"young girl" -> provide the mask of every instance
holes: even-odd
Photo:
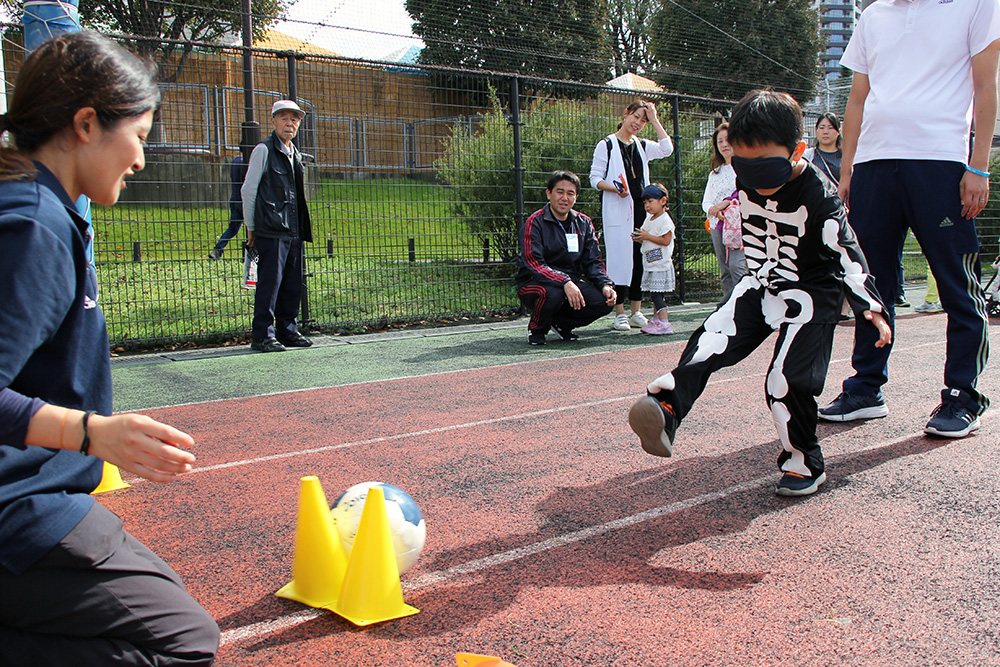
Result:
[[[633,233],[633,240],[637,243],[641,243],[640,249],[643,263],[643,272],[641,282],[642,291],[649,293],[654,305],[654,317],[640,330],[645,333],[655,335],[672,334],[673,330],[669,322],[665,294],[675,289],[675,274],[672,260],[674,223],[667,211],[667,190],[661,184],[652,184],[645,187],[641,194],[647,216],[641,227]]]

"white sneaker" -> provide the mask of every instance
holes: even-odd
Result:
[[[648,319],[639,311],[634,312],[628,320],[630,325],[641,328],[648,324]]]
[[[631,328],[628,317],[624,313],[616,315],[612,327],[614,330],[621,331],[629,331]]]
[[[942,308],[939,302],[925,302],[921,305],[913,309],[919,313],[924,313],[926,314],[942,312]]]

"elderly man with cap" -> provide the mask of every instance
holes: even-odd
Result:
[[[255,147],[250,157],[245,180],[241,190],[248,247],[256,248],[259,255],[253,319],[251,348],[263,352],[283,351],[288,347],[309,347],[313,343],[300,333],[297,326],[302,286],[301,280],[302,242],[312,242],[311,223],[304,192],[304,171],[300,152],[292,142],[306,113],[292,100],[279,100],[272,105],[273,134]]]

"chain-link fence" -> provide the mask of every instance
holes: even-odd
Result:
[[[519,310],[513,282],[517,223],[544,203],[544,183],[551,170],[571,169],[585,182],[577,207],[601,225],[598,193],[587,184],[594,147],[615,129],[625,107],[641,94],[633,90],[499,74],[351,60],[255,49],[253,99],[264,137],[270,130],[269,107],[274,100],[294,96],[308,112],[296,140],[307,159],[308,196],[316,242],[307,245],[303,320],[314,330],[350,330],[478,315],[511,315]],[[187,341],[209,342],[248,334],[253,294],[242,287],[242,232],[215,261],[207,256],[230,221],[230,164],[239,153],[244,116],[241,51],[235,47],[207,46],[184,55],[185,63],[162,88],[163,100],[147,151],[145,169],[132,178],[115,208],[94,207],[95,261],[112,345],[134,347]],[[650,164],[650,177],[670,188],[671,212],[677,224],[677,300],[713,302],[720,296],[718,270],[700,203],[708,174],[712,131],[733,103],[645,90],[640,96],[656,103],[664,126],[674,139],[675,154]],[[5,77],[9,87],[24,56],[15,30],[3,40]],[[999,230],[993,205],[980,220],[986,255],[995,256]],[[922,277],[926,270],[914,245],[907,256],[907,279]]]

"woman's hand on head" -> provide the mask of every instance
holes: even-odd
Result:
[[[184,432],[143,415],[133,414],[122,414],[109,417],[93,415],[87,425],[91,442],[89,452],[93,455],[150,481],[165,482],[173,481],[180,475],[191,471],[195,456],[184,449],[192,447],[195,441]]]

